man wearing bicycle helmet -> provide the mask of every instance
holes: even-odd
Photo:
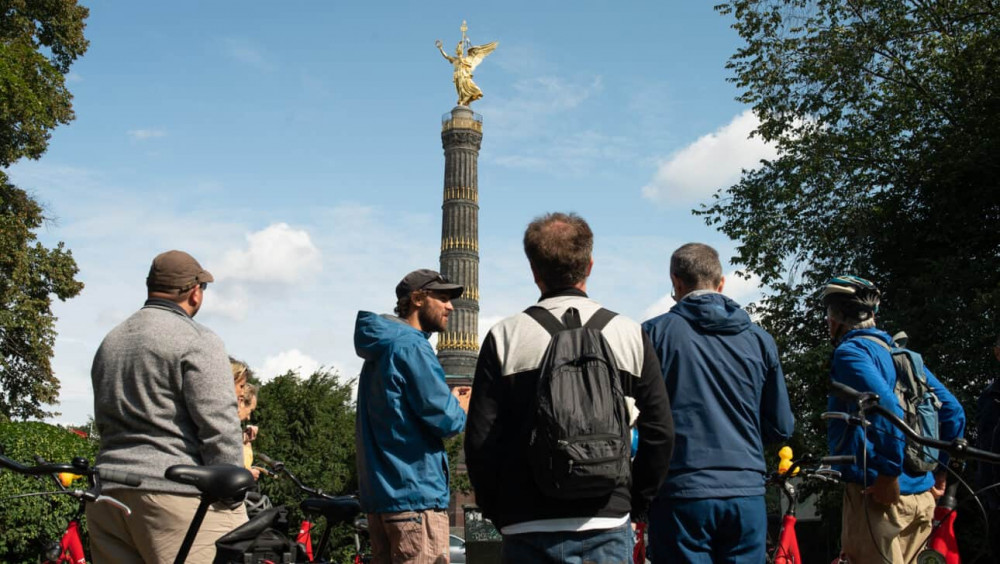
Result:
[[[935,500],[943,494],[947,475],[942,465],[933,472],[911,471],[904,466],[905,436],[881,416],[870,415],[871,424],[866,431],[857,426],[848,426],[844,421],[830,420],[828,428],[828,439],[831,455],[855,455],[855,465],[837,467],[847,485],[843,494],[842,528],[842,551],[852,563],[911,562],[931,532]],[[903,413],[894,390],[897,376],[890,350],[893,340],[888,334],[876,327],[875,317],[880,303],[880,292],[869,280],[844,274],[830,280],[822,292],[830,337],[835,346],[831,366],[831,379],[860,391],[877,393],[882,406],[901,417]],[[928,385],[941,403],[939,413],[939,435],[942,440],[950,441],[964,434],[965,413],[955,398],[930,371],[924,368]],[[856,412],[858,407],[831,396],[828,401],[829,411]]]
[[[432,333],[444,331],[453,308],[451,300],[463,294],[463,286],[448,282],[441,274],[427,268],[408,273],[396,287],[396,316],[360,311],[357,316],[354,340],[356,352],[364,361],[358,384],[356,431],[357,461],[361,507],[368,514],[373,563],[377,564],[447,562],[449,554],[449,497],[448,464],[443,439],[461,432],[465,428],[466,415],[457,396],[468,392],[468,387],[457,387],[450,392],[441,366],[428,340]]]

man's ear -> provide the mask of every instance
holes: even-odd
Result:
[[[591,257],[588,265],[586,269],[585,278],[589,278],[594,264],[594,261],[592,257]]]
[[[202,302],[203,298],[203,292],[199,286],[195,286],[195,288],[189,292],[185,300],[188,305],[193,308],[197,309]]]
[[[725,278],[724,276],[720,278],[720,281],[716,289],[716,292],[721,293],[723,293],[723,289],[725,284]]]

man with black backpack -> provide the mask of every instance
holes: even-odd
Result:
[[[785,440],[793,434],[794,422],[774,338],[754,323],[738,303],[722,294],[725,281],[718,252],[703,243],[687,243],[671,254],[669,273],[676,303],[671,310],[642,324],[657,351],[672,407],[678,438],[669,474],[650,509],[650,552],[654,563],[764,562],[767,520],[764,496],[766,467],[763,446]]]
[[[945,491],[947,454],[924,451],[907,442],[902,433],[879,415],[870,415],[867,430],[836,420],[829,421],[828,438],[831,455],[855,455],[855,465],[837,467],[846,483],[843,497],[841,551],[851,563],[911,563],[931,532],[935,502]],[[835,347],[831,364],[831,380],[861,391],[877,393],[882,406],[904,419],[921,434],[950,441],[963,435],[965,426],[964,411],[956,399],[923,364],[919,355],[899,346],[887,333],[876,328],[875,317],[880,301],[880,292],[870,281],[854,276],[845,275],[832,278],[823,290],[829,333]],[[828,401],[829,411],[856,412],[857,406],[831,396]]]
[[[636,322],[602,308],[586,295],[586,283],[592,267],[593,234],[585,221],[575,214],[552,213],[535,219],[526,230],[523,244],[541,297],[536,305],[493,326],[482,346],[474,379],[465,440],[466,463],[479,507],[503,534],[502,556],[505,562],[560,562],[572,561],[629,562],[633,541],[631,521],[643,521],[650,501],[667,471],[674,438],[669,402],[651,344]],[[634,461],[630,466],[631,422],[636,409],[639,444]]]

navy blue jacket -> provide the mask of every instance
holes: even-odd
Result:
[[[658,495],[670,498],[714,498],[763,495],[766,469],[763,445],[786,440],[794,431],[794,423],[775,343],[771,336],[751,321],[747,313],[735,302],[721,294],[712,292],[686,296],[667,313],[645,322],[642,327],[649,335],[660,361],[673,414],[676,438],[668,476]]]
[[[466,415],[446,384],[443,370],[428,340],[430,334],[417,330],[394,316],[380,316],[370,312],[358,312],[354,338],[356,352],[365,361],[359,378],[356,423],[356,442],[361,506],[366,513],[378,513],[446,509],[449,503],[449,473],[443,438],[456,434],[465,427]]]
[[[900,494],[908,495],[926,492],[934,485],[934,475],[930,472],[911,474],[903,469],[905,436],[880,415],[869,415],[871,423],[866,437],[860,426],[849,426],[840,420],[830,420],[828,428],[828,442],[831,454],[838,455],[844,454],[856,456],[857,464],[836,466],[845,481],[871,485],[878,475],[899,476]],[[876,328],[853,330],[844,335],[834,352],[831,368],[831,379],[860,391],[870,391],[879,394],[881,405],[902,418],[903,412],[895,393],[896,373],[890,353],[883,346],[859,336],[865,335],[878,338],[889,344],[893,341],[888,334]],[[965,423],[964,410],[955,398],[925,366],[926,381],[942,405],[939,411],[939,438],[949,442],[964,435]],[[857,407],[830,395],[827,409],[840,412],[857,412]],[[862,473],[862,460],[866,457],[867,477]],[[947,453],[941,453],[939,457],[943,463],[947,463]]]

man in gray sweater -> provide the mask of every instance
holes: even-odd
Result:
[[[94,563],[172,563],[200,500],[196,489],[164,479],[164,472],[170,465],[242,464],[242,439],[234,385],[227,354],[219,337],[192,319],[202,304],[207,284],[215,279],[191,256],[181,251],[168,251],[154,258],[147,280],[148,297],[144,307],[108,333],[97,352],[92,367],[96,424],[101,444],[96,462],[104,467],[139,474],[143,481],[139,489],[108,482],[103,489],[132,509],[131,517],[108,504],[87,504],[87,515]],[[246,520],[245,509],[217,506],[208,512],[186,562],[213,562],[214,541]]]

